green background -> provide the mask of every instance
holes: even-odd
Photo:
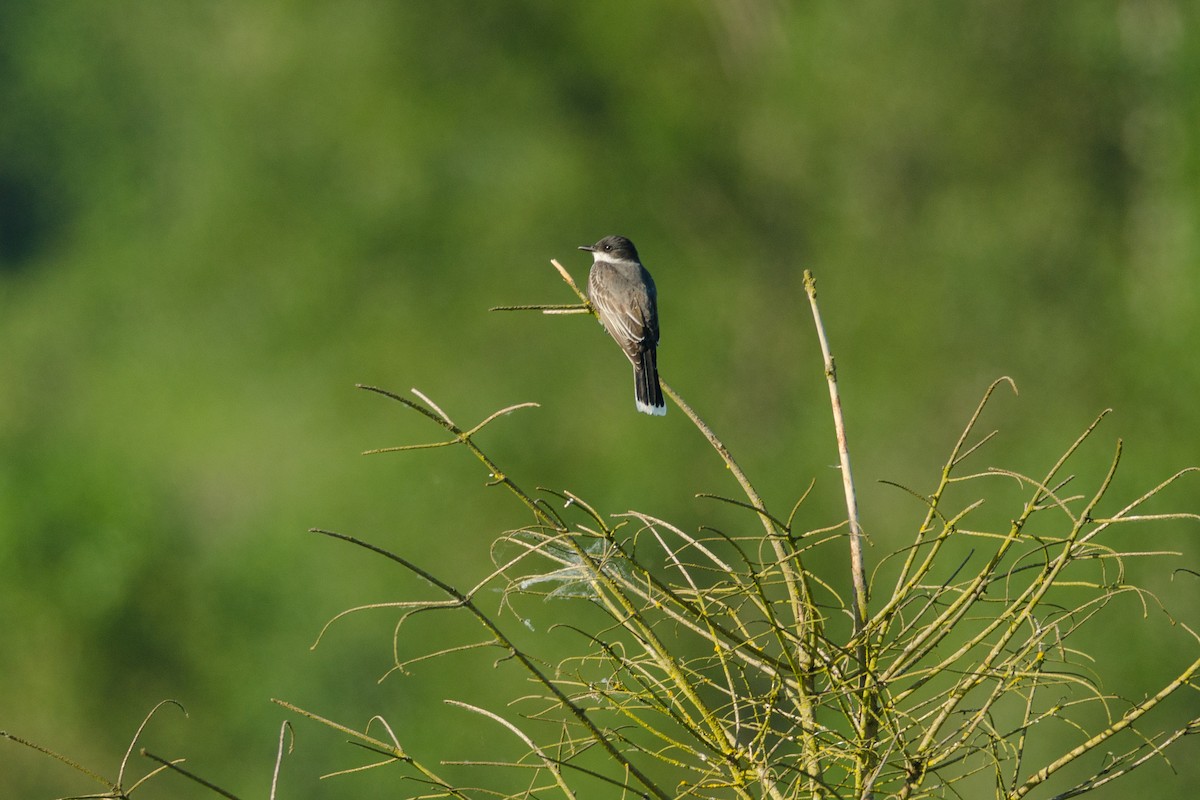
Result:
[[[1118,437],[1127,444],[1115,499],[1130,499],[1180,468],[1200,463],[1200,40],[1196,5],[1168,0],[980,3],[476,2],[430,3],[0,3],[0,726],[112,776],[141,718],[162,698],[179,699],[190,716],[165,709],[141,742],[242,796],[267,797],[283,698],[353,726],[380,712],[415,751],[451,758],[487,756],[501,732],[437,702],[492,682],[490,660],[467,658],[388,678],[394,611],[351,616],[309,651],[325,620],[351,605],[431,595],[431,589],[378,559],[306,532],[313,525],[348,532],[398,551],[460,586],[488,571],[493,537],[528,520],[461,451],[360,457],[362,449],[437,439],[434,426],[353,384],[422,389],[464,427],[513,402],[542,404],[496,423],[481,440],[521,485],[570,489],[610,514],[635,508],[684,526],[746,520],[693,494],[735,491],[719,461],[676,409],[662,421],[634,414],[629,367],[598,326],[584,318],[488,313],[490,305],[573,300],[548,262],[556,257],[582,281],[589,258],[573,248],[614,232],[632,237],[659,285],[663,376],[718,430],[779,514],[816,478],[803,527],[836,523],[840,490],[826,390],[800,274],[813,269],[838,364],[872,560],[908,542],[922,509],[885,479],[925,492],[986,385],[1010,374],[1021,395],[1002,392],[986,424],[1003,432],[978,463],[1042,473],[1102,408],[1113,408],[1082,471],[1102,472]],[[1191,660],[1195,642],[1130,605],[1128,619],[1090,633],[1098,671],[1144,691]],[[302,722],[279,797],[392,797],[419,790],[392,769],[317,783],[315,775],[364,762],[339,736]],[[1183,620],[1200,599],[1196,570],[1196,523],[1120,529],[1113,546],[1184,551],[1176,561],[1138,562],[1133,577],[1168,595]],[[101,789],[35,752],[0,741],[0,776],[10,797],[51,797]],[[1140,785],[1183,797],[1200,787],[1194,744],[1185,741],[1172,772],[1160,763],[1094,797],[1126,797]],[[145,790],[145,797],[210,796],[169,775]],[[1162,510],[1200,511],[1194,479],[1171,491]],[[1181,712],[1200,713],[1195,693],[1181,697]],[[432,624],[415,636],[459,636]]]

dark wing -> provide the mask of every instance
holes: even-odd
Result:
[[[617,342],[630,360],[636,362],[641,353],[656,346],[658,339],[655,287],[645,270],[640,270],[642,280],[631,280],[607,262],[596,262],[589,275],[588,295],[604,327]]]

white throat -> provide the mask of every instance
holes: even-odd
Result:
[[[635,264],[635,261],[616,257],[612,254],[601,251],[592,251],[593,259],[593,263],[597,263],[602,261],[613,264]]]

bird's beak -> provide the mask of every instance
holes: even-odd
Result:
[[[584,245],[577,248],[578,249],[584,251],[594,252],[595,248],[593,245]]]

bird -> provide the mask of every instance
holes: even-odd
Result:
[[[657,293],[654,280],[642,264],[634,244],[623,236],[609,235],[592,244],[578,247],[594,256],[588,279],[587,295],[604,328],[618,344],[633,366],[634,372],[636,409],[640,412],[655,416],[665,415],[666,409],[657,369],[657,348],[660,337],[657,307]]]

